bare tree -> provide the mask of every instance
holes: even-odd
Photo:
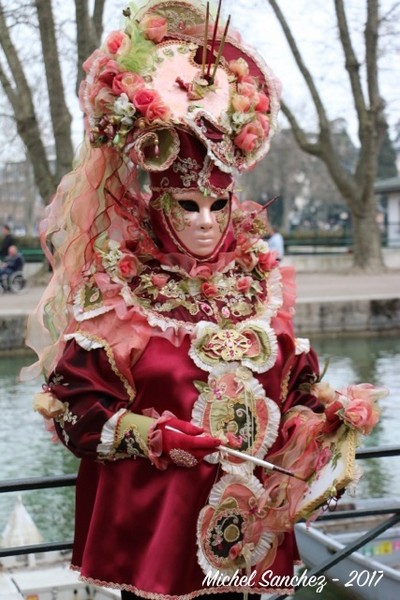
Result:
[[[376,272],[382,269],[383,262],[381,248],[380,234],[376,218],[376,200],[374,194],[374,184],[376,176],[379,150],[387,130],[387,125],[384,113],[385,104],[380,93],[378,78],[378,47],[379,27],[378,0],[366,0],[366,20],[364,34],[365,56],[365,82],[362,81],[361,65],[355,52],[343,0],[334,0],[337,24],[344,60],[344,64],[350,83],[352,95],[358,121],[358,135],[360,143],[360,151],[353,171],[349,172],[342,163],[334,144],[330,121],[313,76],[304,61],[288,22],[276,0],[268,0],[281,26],[294,58],[308,88],[317,114],[319,130],[315,140],[311,140],[300,124],[291,108],[283,100],[282,109],[290,124],[297,143],[304,151],[321,159],[326,165],[332,179],[345,200],[352,218],[354,242],[354,263],[357,268]]]
[[[55,151],[55,156],[50,156],[46,151],[52,142],[47,133],[45,139],[35,107],[34,99],[35,93],[34,86],[29,84],[27,74],[27,67],[19,54],[11,34],[13,23],[9,17],[15,18],[16,10],[9,16],[0,1],[0,44],[4,54],[5,64],[0,60],[0,82],[11,107],[17,131],[25,146],[33,167],[35,180],[39,192],[45,203],[50,200],[62,176],[71,169],[73,154],[71,130],[71,116],[68,109],[60,62],[60,49],[57,45],[57,33],[52,0],[27,0],[21,11],[21,18],[25,19],[27,12],[31,11],[36,18],[40,36],[41,52],[41,60],[45,67],[50,118]],[[95,0],[92,16],[88,7],[88,0],[75,0],[77,51],[78,60],[77,89],[81,78],[81,68],[82,62],[100,41],[105,0]]]

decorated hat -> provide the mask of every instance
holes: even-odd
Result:
[[[191,170],[205,179],[204,185],[215,167],[228,174],[250,170],[268,151],[279,108],[279,83],[260,57],[243,45],[239,36],[230,29],[230,17],[226,24],[221,24],[220,14],[221,0],[215,18],[208,5],[198,0],[151,0],[138,10],[131,8],[125,9],[125,30],[110,33],[101,49],[95,51],[83,65],[87,76],[81,85],[80,98],[85,117],[86,128],[92,145],[99,147],[105,145],[117,149],[133,163],[153,174],[160,173],[151,179],[155,187],[163,188],[163,171],[170,170],[178,157],[183,170],[189,142],[194,149],[194,162],[201,144],[204,148],[199,167]],[[176,173],[178,187],[182,187],[182,170]],[[231,184],[228,180],[223,183],[224,190]]]

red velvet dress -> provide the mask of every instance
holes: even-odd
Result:
[[[157,267],[148,268],[129,288],[135,299],[134,310],[124,311],[118,307],[103,314],[101,304],[80,305],[65,351],[50,380],[51,390],[67,409],[56,420],[56,428],[62,442],[82,460],[77,485],[75,539],[72,563],[86,581],[130,591],[146,598],[190,598],[206,594],[232,591],[271,592],[268,582],[262,586],[263,562],[251,568],[255,578],[246,586],[238,587],[233,579],[224,586],[215,579],[207,581],[198,559],[198,521],[200,513],[209,500],[210,491],[222,475],[220,465],[203,461],[194,468],[185,469],[171,464],[166,471],[158,470],[148,459],[107,455],[105,451],[99,453],[107,426],[112,431],[114,415],[126,410],[141,414],[144,409],[154,409],[160,414],[166,409],[188,422],[193,419],[193,408],[199,397],[198,382],[206,383],[213,368],[199,368],[209,357],[203,353],[193,353],[193,340],[201,334],[192,329],[198,321],[215,325],[221,312],[243,300],[242,312],[235,310],[235,328],[267,315],[275,341],[268,352],[274,356],[267,368],[257,366],[251,374],[283,416],[294,405],[305,405],[318,412],[321,408],[316,399],[299,386],[314,379],[318,368],[314,352],[297,350],[288,316],[289,308],[282,299],[282,282],[279,268],[274,266],[252,295],[248,288],[237,292],[237,281],[243,277],[240,267],[215,276],[231,292],[214,292],[199,279],[200,288],[176,299],[176,284],[188,279],[184,275],[168,272],[168,281],[157,295],[143,285],[147,275],[165,273]],[[264,563],[275,576],[293,574],[293,564],[298,558],[294,535],[288,530],[275,536],[275,554],[269,563]],[[257,330],[245,350],[254,361],[258,356],[248,348],[262,347],[263,333]],[[283,444],[282,433],[278,432],[265,455],[273,455]],[[136,332],[139,326],[147,343],[138,348]],[[262,482],[265,477],[259,468],[255,473]],[[283,584],[278,589],[288,590],[292,586]],[[103,292],[103,307],[107,302]]]

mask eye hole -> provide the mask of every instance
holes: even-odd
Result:
[[[226,199],[219,199],[213,203],[211,207],[211,211],[218,211],[223,210],[226,206],[228,202],[228,200]]]
[[[198,204],[194,201],[190,200],[179,200],[178,203],[181,207],[184,210],[188,212],[199,212],[199,208]]]

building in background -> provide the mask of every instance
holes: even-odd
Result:
[[[29,161],[9,161],[0,165],[0,221],[9,225],[16,235],[36,235],[38,223],[43,216],[44,209],[42,200],[38,192],[34,181],[33,170]]]
[[[400,248],[400,176],[390,178],[378,180],[374,187],[379,203],[384,212],[384,224],[387,234],[387,247]]]

